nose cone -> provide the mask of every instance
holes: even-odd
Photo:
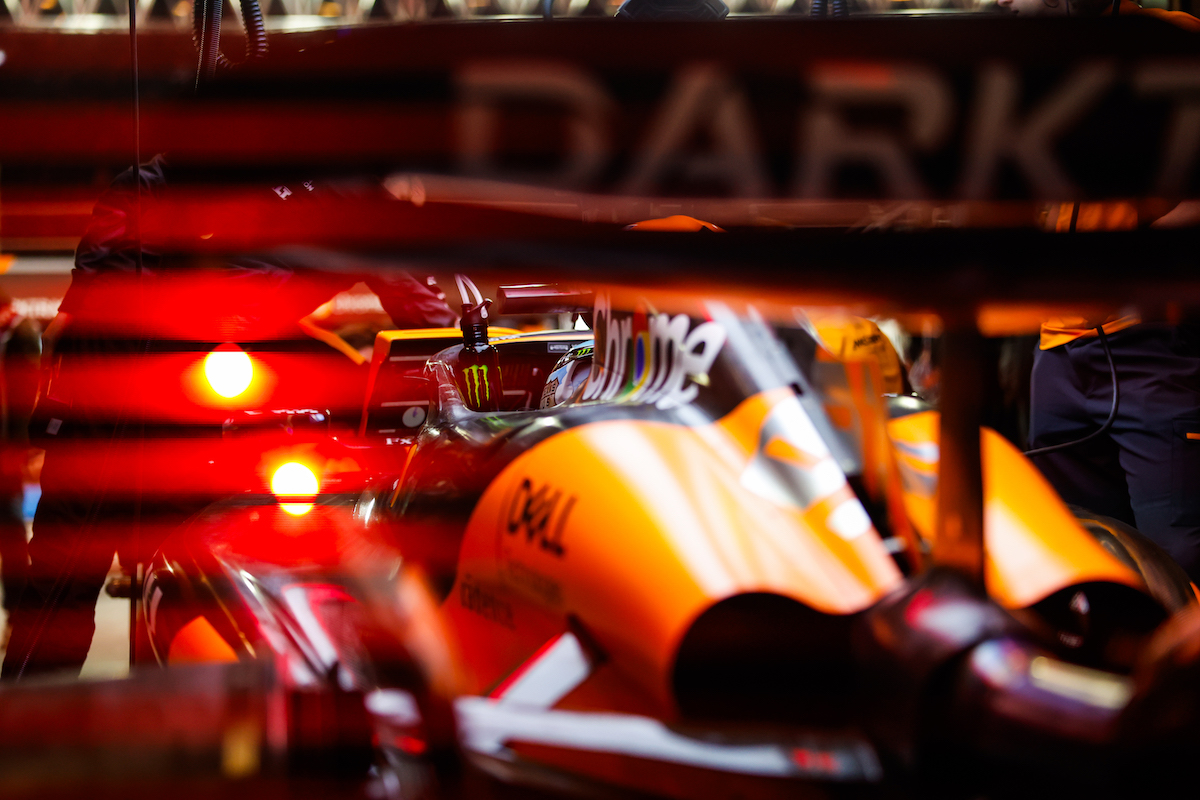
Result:
[[[554,615],[575,616],[619,670],[667,715],[676,708],[674,683],[695,688],[727,675],[752,684],[755,678],[731,662],[716,663],[727,654],[758,648],[752,662],[774,671],[776,683],[787,681],[786,673],[809,655],[790,650],[790,629],[823,629],[824,619],[856,614],[896,586],[901,579],[876,532],[847,526],[836,510],[855,497],[843,479],[828,495],[822,465],[828,453],[810,453],[814,480],[792,493],[772,491],[794,470],[805,471],[807,460],[761,432],[780,397],[757,400],[719,422],[702,427],[647,420],[611,420],[584,425],[557,434],[515,460],[492,484],[476,509],[459,558],[459,574],[508,591]],[[675,677],[678,648],[686,636],[693,639],[681,673]],[[764,438],[778,449],[765,460],[756,452]],[[696,714],[725,713],[699,705]],[[689,632],[702,616],[699,632]]]

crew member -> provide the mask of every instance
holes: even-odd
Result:
[[[155,358],[170,350],[172,338],[217,342],[291,335],[298,321],[335,293],[363,280],[376,292],[396,324],[405,327],[454,325],[455,315],[429,287],[399,271],[378,272],[353,259],[332,254],[292,253],[286,257],[226,260],[194,276],[176,269],[154,249],[155,232],[145,223],[140,238],[133,223],[153,219],[165,182],[165,160],[158,156],[140,169],[142,215],[134,217],[133,169],[120,176],[98,202],[78,250],[70,288],[45,338],[55,372],[30,428],[46,448],[41,497],[29,546],[31,572],[24,599],[12,614],[12,635],[1,673],[6,680],[48,671],[80,670],[94,634],[94,608],[115,552],[125,565],[146,560],[169,532],[205,504],[208,498],[178,494],[163,496],[141,492],[143,480],[187,488],[194,454],[186,443],[187,425],[167,426],[144,407],[160,382],[178,384],[180,376],[155,373]],[[265,202],[299,203],[316,190],[311,182],[262,190]],[[166,439],[177,443],[164,460],[153,445]]]
[[[1103,429],[1114,404],[1114,388],[1100,327],[1111,351],[1119,392],[1119,409],[1107,430],[1080,443],[1035,456],[1035,461],[1065,501],[1134,525],[1160,545],[1186,570],[1194,582],[1200,582],[1200,326],[1141,320],[1136,314],[1122,313],[1100,319],[1060,318],[1044,323],[1031,377],[1030,441],[1034,450],[1079,440]],[[1049,226],[1058,231],[1123,229],[1138,225],[1137,210],[1125,203],[1090,203],[1058,206]],[[1022,16],[1097,16],[1113,12],[1110,0],[998,0],[1000,7]],[[1118,15],[1152,15],[1189,31],[1200,32],[1200,20],[1185,13],[1141,8],[1129,0],[1120,0]],[[1158,225],[1194,223],[1192,204],[1183,204],[1159,220]]]

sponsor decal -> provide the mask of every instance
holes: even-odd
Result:
[[[620,400],[655,404],[658,408],[668,408],[686,404],[694,400],[699,390],[696,382],[705,380],[727,337],[724,327],[715,321],[705,321],[692,328],[690,319],[684,313],[679,315],[614,312],[608,297],[597,297],[594,315],[596,337],[595,344],[599,368],[585,390],[583,400]]]
[[[511,604],[476,581],[469,574],[464,576],[460,583],[459,600],[463,608],[501,626],[511,629],[515,629]]]
[[[857,349],[878,344],[881,340],[882,336],[880,333],[872,333],[868,335],[854,339],[852,345],[854,349]]]
[[[565,496],[563,491],[545,484],[535,490],[532,481],[526,477],[520,483],[509,504],[505,525],[507,534],[524,539],[525,543],[538,548],[560,558],[566,554],[562,540],[564,527],[577,498],[573,496]]]
[[[544,388],[540,399],[539,408],[547,408],[554,405],[556,392],[560,382],[557,377],[547,382]]]
[[[58,312],[59,307],[62,301],[62,297],[31,297],[29,298],[14,298],[12,304],[13,311],[20,316],[48,320],[52,319]]]
[[[561,585],[554,579],[528,566],[521,562],[509,559],[502,574],[506,583],[523,591],[548,606],[555,607],[561,606],[563,602],[563,594]]]
[[[490,402],[489,366],[481,364],[468,367],[463,372],[465,394],[469,403],[475,406],[481,406],[485,400]]]

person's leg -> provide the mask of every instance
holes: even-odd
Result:
[[[32,538],[29,543],[30,572],[25,590],[11,613],[12,632],[0,676],[6,679],[59,670],[79,670],[86,658],[95,628],[94,610],[115,550],[114,534],[116,529],[103,512],[91,513],[91,503],[100,502],[96,484],[98,476],[80,475],[77,470],[65,470],[51,452],[42,473],[43,494],[35,516]]]
[[[24,590],[29,571],[29,567],[26,528],[22,512],[22,497],[19,491],[15,494],[0,490],[0,584],[3,590],[3,608],[10,613]]]
[[[1141,326],[1119,341],[1120,353],[1118,372],[1121,388],[1122,415],[1113,436],[1121,448],[1120,460],[1128,481],[1136,527],[1166,550],[1185,569],[1193,581],[1200,583],[1200,331],[1189,327]]]
[[[1035,353],[1031,382],[1029,437],[1031,449],[1078,440],[1098,429],[1107,417],[1112,395],[1106,359],[1098,382],[1094,364],[1088,363],[1088,343],[1071,344]],[[1134,518],[1116,443],[1108,436],[1099,436],[1089,442],[1035,457],[1034,462],[1064,500],[1068,503],[1133,524]]]

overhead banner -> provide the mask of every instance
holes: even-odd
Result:
[[[718,23],[633,23],[609,19],[385,25],[272,34],[267,61],[223,75],[201,95],[195,93],[195,51],[187,34],[148,32],[139,37],[140,156],[165,154],[178,182],[300,185],[308,176],[371,175],[401,198],[420,204],[431,192],[548,208],[560,199],[584,217],[611,217],[605,198],[655,198],[652,211],[671,211],[671,198],[729,203],[770,219],[772,204],[906,200],[957,202],[1176,199],[1200,194],[1200,38],[1153,18],[1022,20],[980,14],[938,17],[811,20],[804,18],[734,19]],[[77,227],[89,194],[132,160],[134,149],[128,37],[122,33],[81,34],[0,30],[0,173],[7,202],[25,203],[26,219],[5,219],[5,234],[36,244],[39,229],[29,202],[66,197],[74,204],[61,209]],[[236,55],[241,45],[235,38],[222,46]]]

